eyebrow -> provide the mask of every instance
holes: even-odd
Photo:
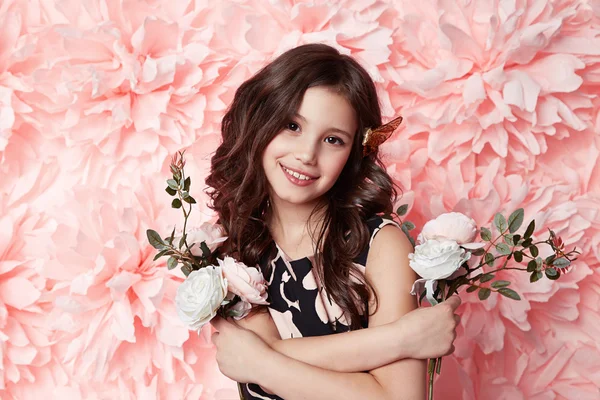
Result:
[[[349,139],[352,139],[352,135],[346,131],[343,130],[338,128],[332,127],[328,129],[328,132],[334,132],[339,133],[345,136]],[[298,117],[297,118],[302,120],[305,122],[307,122],[306,118],[296,112],[294,115],[294,117]]]

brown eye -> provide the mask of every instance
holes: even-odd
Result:
[[[297,131],[300,129],[300,126],[297,124],[293,122],[291,122],[286,125],[286,129],[296,132]]]
[[[343,145],[344,143],[342,140],[336,137],[332,136],[328,137],[325,140],[327,143],[337,145]]]

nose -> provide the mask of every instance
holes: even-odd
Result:
[[[309,135],[306,135],[303,140],[298,141],[296,144],[295,155],[296,159],[304,164],[309,165],[314,165],[316,162],[318,150],[318,143],[311,139],[307,137]]]

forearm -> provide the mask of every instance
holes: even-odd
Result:
[[[337,372],[355,372],[368,371],[401,359],[408,353],[402,348],[403,342],[397,328],[390,324],[331,335],[288,339],[271,342],[271,347],[276,351],[286,356],[310,365]]]
[[[349,400],[380,399],[391,398],[373,376],[368,373],[346,373],[336,372],[314,366],[295,360],[273,350],[261,363],[261,368],[257,369],[257,383],[266,390],[288,400],[302,399],[327,400],[341,398]]]

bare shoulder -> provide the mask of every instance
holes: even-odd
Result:
[[[378,232],[374,238],[368,255],[365,275],[373,286],[378,296],[378,304],[377,311],[369,318],[369,326],[381,325],[395,320],[416,307],[416,301],[410,293],[413,284],[417,277],[414,271],[410,268],[408,255],[415,250],[408,238],[396,225],[386,225]]]
[[[376,234],[371,245],[367,262],[367,272],[369,271],[392,268],[400,264],[404,264],[408,265],[408,255],[414,251],[414,249],[410,241],[403,231],[395,225],[390,224],[381,228]],[[406,263],[400,262],[405,260]]]

